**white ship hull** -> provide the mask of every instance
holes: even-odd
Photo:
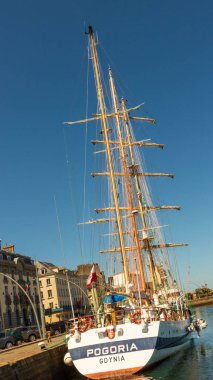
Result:
[[[181,321],[154,321],[149,324],[147,333],[142,333],[142,325],[138,325],[133,323],[128,323],[115,326],[115,337],[109,340],[108,336],[100,337],[100,332],[104,329],[91,329],[81,334],[79,343],[74,336],[70,337],[68,344],[68,350],[72,358],[74,364],[78,371],[85,376],[92,379],[100,379],[133,374],[154,364],[172,355],[184,347],[188,345],[193,336],[191,332],[187,331],[187,326],[189,326],[189,320]]]

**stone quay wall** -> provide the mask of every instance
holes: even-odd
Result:
[[[190,302],[192,306],[200,306],[204,305],[213,304],[213,298],[212,296],[210,297],[205,297],[197,299],[191,300]]]
[[[67,351],[66,345],[64,344],[47,350],[43,350],[36,354],[16,361],[2,365],[0,364],[0,379],[9,380],[57,380],[64,379],[62,380],[80,379],[82,378],[77,372],[74,367],[75,366],[70,367],[66,366],[63,361],[63,357]],[[15,349],[14,351],[14,358],[15,356]]]

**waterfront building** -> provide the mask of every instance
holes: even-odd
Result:
[[[96,285],[96,287],[98,291],[104,288],[105,286],[105,277],[104,272],[101,271],[98,264],[97,263],[91,264],[87,263],[89,264],[82,264],[77,266],[76,274],[77,276],[86,278],[86,280],[87,280],[90,274],[91,270],[94,264],[94,266],[97,278]]]
[[[75,316],[76,315],[84,314],[89,308],[89,303],[87,295],[87,286],[86,288],[87,273],[78,270],[70,270],[62,266],[57,266],[51,263],[43,262],[40,261],[36,263],[38,272],[39,282],[42,301],[43,307],[45,311],[45,318],[46,322],[54,322],[60,320],[68,319],[72,318],[71,302],[69,293],[68,280],[69,282]]]
[[[21,325],[35,324],[36,322],[34,313],[31,304],[26,296],[14,282],[4,275],[8,275],[20,284],[28,294],[34,304],[39,316],[39,301],[36,277],[36,268],[31,257],[20,254],[15,252],[15,245],[4,245],[0,251],[0,272],[2,273],[0,276],[0,330]]]
[[[101,304],[106,285],[104,272],[100,271],[99,265],[96,263],[92,264],[82,264],[77,267],[76,275],[81,276],[85,276],[83,277],[87,280],[91,272],[93,265],[94,265],[96,275],[97,279],[95,287],[95,294],[91,287],[87,289],[88,298],[90,306],[91,306],[92,310],[95,310],[95,304],[97,305],[96,306]]]

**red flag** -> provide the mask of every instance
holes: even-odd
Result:
[[[90,287],[92,283],[97,281],[97,277],[95,269],[95,266],[94,263],[89,276],[86,283],[87,287]]]

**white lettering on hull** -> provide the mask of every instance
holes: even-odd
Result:
[[[111,356],[103,358],[100,358],[99,361],[100,364],[110,363],[114,362],[125,361],[125,359],[123,355],[121,356],[117,356],[119,355],[115,356],[111,357]]]
[[[98,356],[114,354],[121,353],[136,351],[138,350],[138,349],[135,343],[130,344],[132,345],[127,344],[105,347],[100,348],[100,347],[93,349],[88,349],[87,352],[87,357]]]

